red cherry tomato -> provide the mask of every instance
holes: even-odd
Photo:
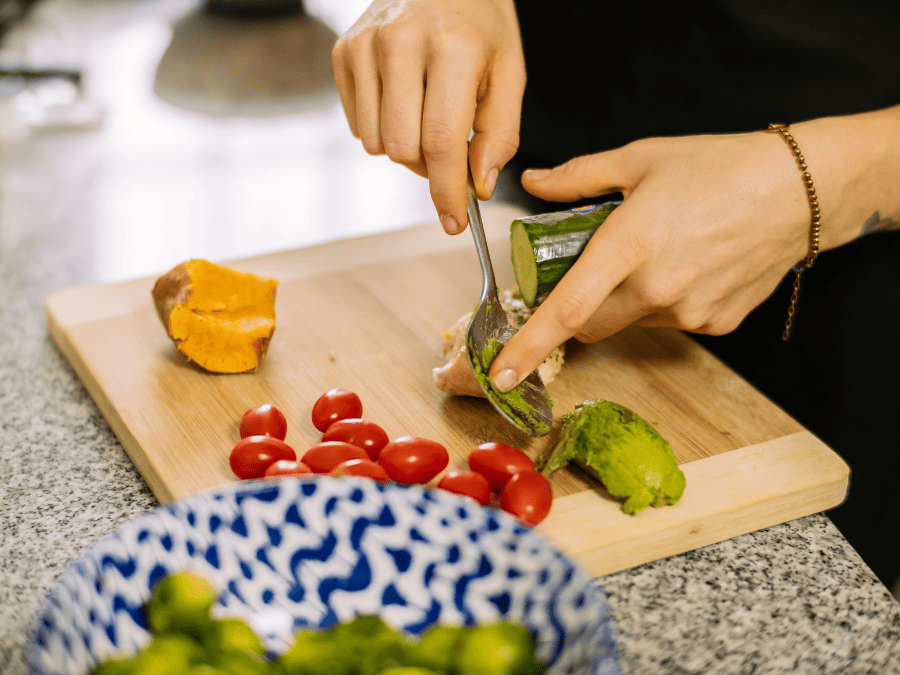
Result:
[[[388,443],[389,439],[385,431],[378,425],[359,418],[346,418],[335,422],[329,426],[322,437],[322,441],[341,441],[353,444],[366,450],[370,459],[376,460],[382,448]]]
[[[243,439],[236,444],[230,453],[230,465],[232,470],[239,478],[246,479],[261,478],[268,467],[276,461],[284,459],[296,460],[296,453],[290,446],[283,441],[270,436],[260,435],[254,435]]]
[[[469,497],[485,507],[490,504],[492,494],[490,485],[484,476],[474,471],[449,471],[437,482],[437,487],[455,494]]]
[[[287,423],[284,414],[272,405],[267,403],[246,411],[240,420],[240,437],[244,438],[255,435],[267,435],[283,441],[286,437],[287,429]]]
[[[315,473],[327,474],[336,466],[349,459],[369,459],[367,452],[360,447],[341,441],[326,441],[312,447],[302,456],[302,461]]]
[[[500,495],[500,505],[503,510],[533,525],[540,523],[548,514],[551,508],[553,497],[551,484],[543,475],[535,471],[527,471],[516,474],[503,486]]]
[[[390,479],[383,467],[376,462],[369,459],[349,459],[335,466],[329,473],[333,476],[342,476],[347,475],[367,477],[379,482],[388,482]]]
[[[409,436],[405,436],[388,443],[380,452],[378,461],[385,469],[390,478],[394,481],[405,484],[423,484],[428,482],[440,473],[449,464],[449,455],[445,447],[438,443],[427,439]]]
[[[469,468],[483,475],[488,481],[492,488],[500,488],[513,476],[524,471],[534,471],[534,463],[524,452],[512,446],[503,443],[493,442],[487,442],[479,445],[470,452],[468,459]]]
[[[272,478],[276,479],[288,476],[311,475],[313,474],[312,470],[305,464],[299,461],[283,459],[276,461],[267,467],[263,475],[264,478]]]
[[[312,410],[312,422],[319,431],[325,432],[330,425],[339,420],[350,418],[362,418],[362,404],[358,395],[345,389],[334,388],[321,395],[314,404]]]

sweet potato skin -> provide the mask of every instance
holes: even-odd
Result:
[[[169,337],[180,352],[203,369],[217,373],[251,373],[256,371],[267,355],[274,331],[274,304],[277,281],[239,272],[201,260],[190,260],[174,267],[156,280],[151,293],[156,311]],[[196,288],[193,275],[211,271],[230,277],[232,283],[258,284],[264,291],[268,311],[259,317],[264,325],[270,319],[267,331],[252,338],[241,339],[241,334],[232,330],[236,320],[227,313],[247,309],[228,307],[226,294],[219,298],[207,296],[192,304]],[[201,325],[205,325],[204,334],[198,337],[206,339],[206,344],[199,348],[192,340],[191,329],[186,329],[185,316],[196,318],[197,331]],[[217,317],[222,317],[222,328],[209,330],[209,323],[214,323]],[[210,304],[222,307],[210,310]],[[260,334],[260,329],[247,329]],[[254,356],[248,357],[248,348]],[[180,322],[176,330],[176,321]]]
[[[174,339],[172,333],[169,322],[169,318],[174,308],[178,305],[185,305],[193,294],[193,284],[185,262],[177,265],[168,272],[158,278],[155,283],[151,293],[157,313],[170,338]]]

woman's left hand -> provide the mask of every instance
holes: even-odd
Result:
[[[725,334],[735,329],[748,313],[768,297],[791,268],[809,253],[811,211],[803,179],[793,153],[779,132],[763,131],[746,134],[645,139],[612,151],[576,158],[554,169],[527,171],[522,178],[526,190],[546,200],[573,201],[621,191],[625,199],[592,237],[581,256],[520,331],[507,344],[492,364],[491,375],[500,389],[508,390],[534,370],[551,350],[571,337],[587,342],[600,340],[631,324],[672,327],[707,334]],[[837,228],[839,209],[834,207],[836,188],[830,172],[819,168],[841,156],[833,143],[819,143],[821,125],[790,127],[799,147],[810,153],[807,158],[822,210],[822,248],[837,245],[853,237]]]

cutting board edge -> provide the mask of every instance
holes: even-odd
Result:
[[[573,554],[586,568],[592,576],[599,577],[692,551],[742,535],[758,531],[793,520],[825,511],[838,505],[844,501],[847,491],[847,480],[840,484],[819,486],[809,490],[779,497],[745,508],[733,525],[707,531],[704,537],[704,523],[710,516],[685,522],[680,528],[669,529],[664,536],[657,535],[655,539],[656,551],[645,555],[633,554],[626,563],[618,558],[610,560],[609,551],[601,547]],[[631,546],[640,548],[642,543],[625,540],[616,543],[618,556],[625,555]],[[786,512],[778,508],[784,505],[795,505],[799,503],[806,508],[797,508]],[[743,524],[756,518],[754,524],[749,527]]]
[[[688,490],[680,503],[685,510],[679,511],[678,506],[647,510],[637,516],[628,516],[622,512],[619,504],[600,491],[588,491],[560,498],[548,518],[538,528],[564,552],[576,558],[594,577],[609,574],[686,552],[832,508],[842,503],[848,493],[850,470],[845,461],[808,430],[682,465],[689,488],[695,474],[704,474],[704,493],[699,497],[709,509],[695,516],[689,515],[700,510],[690,502]],[[789,480],[754,492],[752,481],[785,469],[801,453],[803,463],[808,472],[795,482]],[[581,528],[580,536],[558,537],[552,532],[565,524],[565,520],[591,523]],[[727,499],[717,500],[714,507],[709,506],[716,494],[728,495]],[[641,527],[633,527],[635,519],[644,516]]]

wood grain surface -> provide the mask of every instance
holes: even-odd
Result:
[[[561,470],[552,477],[556,499],[550,516],[539,528],[598,575],[688,550],[834,506],[845,498],[849,471],[844,462],[794,420],[692,340],[676,330],[631,328],[598,344],[568,343],[565,367],[547,389],[554,401],[555,426],[549,436],[535,440],[509,426],[484,399],[448,396],[434,387],[431,370],[440,365],[443,335],[457,318],[473,309],[481,288],[480,270],[470,234],[447,238],[436,223],[225,263],[237,269],[279,279],[276,329],[266,361],[255,374],[214,375],[197,368],[174,349],[155,313],[149,292],[156,277],[59,291],[46,299],[51,336],[75,369],[155,495],[164,503],[235,480],[227,459],[238,438],[238,421],[246,409],[270,401],[286,414],[289,425],[287,440],[300,454],[322,437],[309,418],[313,402],[326,390],[339,386],[359,393],[366,418],[381,425],[391,437],[422,436],[444,443],[452,455],[450,468],[465,468],[467,452],[479,442],[493,440],[514,444],[535,458],[556,439],[560,417],[585,398],[607,398],[628,406],[653,424],[671,443],[688,481],[681,503],[627,517],[598,484],[577,470]],[[499,286],[511,286],[508,224],[522,212],[503,204],[484,206],[484,218]]]

